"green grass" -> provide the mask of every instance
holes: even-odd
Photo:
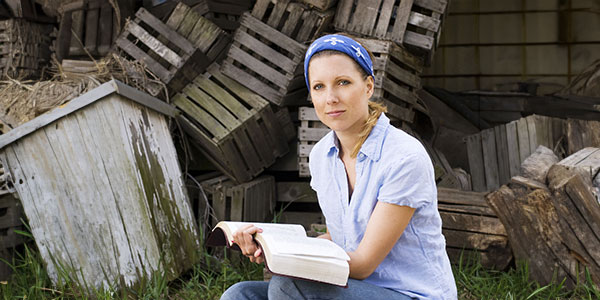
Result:
[[[224,290],[236,282],[244,280],[262,280],[262,267],[244,260],[237,264],[233,264],[226,258],[222,262],[203,251],[203,259],[189,271],[176,280],[169,283],[159,274],[137,287],[119,291],[112,289],[94,292],[91,298],[102,299],[218,299]],[[453,267],[460,299],[600,299],[600,289],[592,283],[590,278],[583,279],[574,290],[570,291],[560,283],[545,286],[541,286],[529,280],[527,266],[523,264],[504,272],[483,269],[480,263],[469,261]],[[13,276],[7,282],[0,282],[0,299],[87,299],[82,292],[81,287],[66,279],[57,287],[53,287],[44,267],[39,253],[26,246],[23,251],[11,264],[14,270]]]

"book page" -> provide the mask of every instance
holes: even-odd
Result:
[[[280,236],[291,236],[297,238],[301,238],[306,237],[306,233],[302,225],[294,224],[284,224],[270,223],[248,222],[221,221],[217,226],[226,226],[230,232],[229,234],[233,235],[237,230],[250,224],[253,224],[257,227],[263,229],[261,235]]]
[[[348,260],[350,259],[346,252],[339,246],[330,240],[318,238],[298,238],[297,236],[271,235],[266,235],[262,234],[262,237],[268,245],[271,252],[275,254],[285,254],[309,256],[334,258],[342,260]]]

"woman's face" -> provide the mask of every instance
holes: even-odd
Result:
[[[337,133],[360,133],[368,117],[368,102],[373,93],[374,83],[371,76],[364,79],[355,62],[349,57],[343,54],[317,56],[311,59],[308,70],[309,77],[310,93],[317,115],[322,122]]]

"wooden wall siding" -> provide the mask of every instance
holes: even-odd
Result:
[[[372,39],[359,38],[358,41],[370,50],[375,57],[374,65],[375,81],[375,90],[372,100],[382,102],[388,107],[388,115],[397,119],[405,125],[412,125],[415,112],[415,109],[420,107],[416,93],[421,87],[421,81],[420,77],[423,67],[423,60],[398,46],[394,42]]]
[[[323,12],[311,9],[307,6],[300,3],[287,0],[257,0],[252,11],[253,16],[277,30],[301,43],[309,43],[313,40],[321,36],[324,30],[328,27],[334,16],[334,10]]]
[[[42,68],[46,66],[50,59],[50,49],[51,39],[50,34],[53,29],[52,25],[34,23],[23,19],[9,19],[0,21],[0,77],[4,78],[8,77],[13,78],[36,77],[40,75]]]
[[[435,49],[438,43],[441,24],[448,5],[448,1],[416,0],[377,0],[373,1],[363,0],[340,0],[333,25],[338,30],[375,38],[389,40],[406,47],[415,54],[424,56],[426,65],[431,63]]]
[[[257,176],[267,167],[273,164],[277,158],[288,152],[288,138],[285,134],[282,127],[267,101],[252,91],[221,73],[218,64],[213,64],[206,73],[199,76],[173,98],[173,102],[183,113],[179,118],[184,129],[198,146],[214,164],[220,170],[239,183],[248,181]]]
[[[553,150],[563,135],[564,120],[536,115],[532,115],[512,122],[494,127],[466,137],[467,153],[473,190],[480,192],[494,190],[509,181],[511,177],[519,175],[521,163],[534,152],[541,145]]]
[[[153,271],[164,270],[168,280],[175,278],[197,261],[196,253],[200,246],[198,231],[189,203],[167,123],[162,115],[151,109],[133,102],[119,94],[111,93],[88,105],[28,134],[3,147],[0,152],[0,158],[12,177],[34,237],[51,279],[56,283],[60,272],[66,271],[81,284],[91,289],[122,283],[130,287],[144,278],[150,278]],[[88,97],[95,97],[99,89],[106,88],[106,84],[78,98],[54,112],[69,111]],[[10,132],[19,132],[18,127]]]
[[[446,249],[450,258],[453,263],[458,263],[463,255],[462,260],[475,256],[484,267],[502,270],[506,268],[512,259],[512,255],[506,231],[504,227],[494,212],[486,202],[484,193],[474,192],[438,187],[438,207],[442,221],[442,231],[446,239]]]
[[[143,8],[140,8],[137,12],[134,20],[127,23],[121,34],[117,39],[115,45],[115,50],[119,55],[144,62],[150,70],[174,91],[178,91],[204,71],[211,62],[210,58],[189,41]]]
[[[555,91],[568,83],[595,60],[600,59],[600,19],[595,11],[600,8],[597,2],[580,0],[564,1],[511,0],[507,1],[465,0],[453,0],[449,8],[438,48],[431,67],[425,70],[423,76],[423,84],[447,89],[453,91],[492,89],[507,89],[506,85],[519,81],[532,81],[546,84],[545,92]]]
[[[240,27],[236,30],[231,47],[222,66],[222,70],[224,74],[234,79],[276,105],[283,106],[305,101],[307,92],[303,74],[303,67],[302,63],[307,46],[296,41],[257,19],[248,12],[243,14],[240,20]]]
[[[299,107],[298,119],[300,120],[300,126],[298,129],[298,161],[299,177],[310,177],[309,163],[308,159],[311,151],[315,144],[324,136],[331,131],[328,127],[319,120],[313,107]]]

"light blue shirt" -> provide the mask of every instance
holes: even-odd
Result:
[[[359,152],[356,162],[356,182],[350,201],[348,197],[348,183],[344,165],[339,156],[339,144],[334,132],[330,132],[316,144],[310,154],[311,187],[317,192],[319,203],[326,219],[326,224],[333,241],[349,252],[356,250],[363,237],[368,222],[375,206],[378,201],[415,208],[414,214],[402,235],[390,252],[372,274],[363,281],[394,290],[419,299],[457,299],[457,291],[449,260],[445,248],[445,239],[441,231],[441,220],[437,207],[437,191],[432,163],[425,149],[417,139],[390,125],[388,118],[383,113]]]

